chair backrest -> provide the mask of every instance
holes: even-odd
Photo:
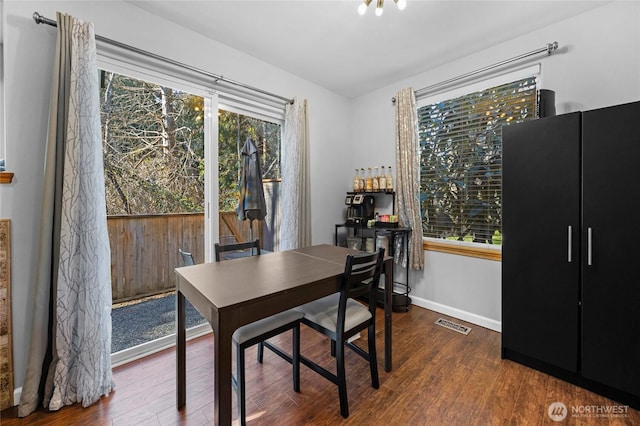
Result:
[[[340,298],[338,310],[338,327],[344,327],[344,313],[346,309],[346,303],[348,298],[354,298],[366,296],[368,302],[368,306],[374,320],[375,320],[375,311],[377,304],[377,295],[380,277],[382,269],[384,257],[384,248],[380,248],[377,252],[364,254],[352,255],[347,255],[342,285],[340,292]]]
[[[182,249],[178,249],[181,256],[183,262],[183,266],[190,266],[195,264],[194,259],[192,253],[184,251]]]
[[[381,273],[384,255],[384,249],[380,248],[377,252],[371,253],[352,255],[347,255],[343,279],[342,292],[346,293],[349,297],[359,297],[365,295],[372,286],[377,287]]]
[[[260,246],[259,239],[255,239],[257,240],[247,242],[231,244],[222,245],[218,243],[215,244],[215,260],[219,261],[223,260],[220,255],[221,253],[228,252],[238,252],[239,256],[231,256],[234,257],[240,257],[247,256],[246,250],[250,250],[249,255],[260,255]],[[246,253],[239,253],[244,252]]]

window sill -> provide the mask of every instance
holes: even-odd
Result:
[[[500,248],[488,248],[487,245],[477,244],[465,244],[453,241],[449,241],[432,239],[423,239],[423,248],[424,250],[441,252],[451,254],[467,256],[496,261],[502,261],[502,253]]]
[[[0,172],[0,184],[7,184],[11,183],[14,175],[14,173],[10,172]]]

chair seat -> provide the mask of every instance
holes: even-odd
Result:
[[[336,293],[308,303],[296,308],[304,314],[305,319],[317,324],[335,333],[337,327],[338,305],[339,305],[340,293]],[[371,314],[367,307],[350,298],[347,300],[345,326],[345,330],[349,330],[371,318]]]
[[[233,335],[234,342],[241,344],[256,337],[267,333],[280,327],[297,320],[301,319],[304,315],[302,312],[296,309],[291,309],[254,322],[241,327],[236,330]]]

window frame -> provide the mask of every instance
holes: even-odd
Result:
[[[422,107],[487,89],[521,79],[534,76],[537,80],[537,90],[542,89],[542,69],[541,62],[530,66],[523,67],[496,75],[489,78],[464,84],[439,92],[418,97],[416,101],[416,111]],[[502,261],[502,247],[491,244],[448,240],[423,236],[423,250],[432,251],[496,261]]]

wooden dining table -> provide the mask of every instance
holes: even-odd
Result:
[[[214,419],[218,425],[231,425],[232,416],[232,333],[241,326],[320,298],[339,291],[347,254],[355,254],[359,251],[331,245],[324,244],[298,249],[271,253],[267,255],[242,257],[231,261],[206,263],[177,268],[177,314],[176,318],[177,410],[182,409],[186,403],[186,353],[185,298],[199,311],[212,327],[214,338]],[[385,286],[384,297],[384,369],[391,372],[392,363],[391,319],[392,309],[393,257],[385,256],[384,265]]]

